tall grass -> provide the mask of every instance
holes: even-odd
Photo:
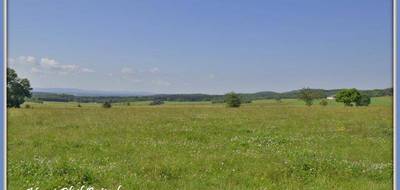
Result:
[[[275,101],[256,101],[250,104],[245,104],[238,109],[231,109],[219,104],[177,104],[169,103],[155,107],[131,104],[130,106],[116,105],[109,109],[102,109],[100,104],[82,104],[81,109],[74,104],[47,103],[38,105],[30,103],[34,109],[8,109],[8,181],[9,189],[24,189],[35,186],[46,189],[69,186],[90,185],[97,187],[113,188],[122,185],[124,189],[390,189],[392,185],[392,140],[393,134],[391,100],[387,98],[373,100],[370,107],[345,107],[338,104],[329,102],[328,106],[315,105],[311,107],[304,106],[296,100],[284,100],[280,103]]]

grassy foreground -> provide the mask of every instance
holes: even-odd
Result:
[[[296,100],[284,100],[281,104],[274,101],[257,101],[238,108],[227,108],[222,105],[202,104],[177,104],[171,103],[160,106],[148,106],[142,104],[127,106],[122,105],[107,109],[94,104],[82,104],[81,109],[74,104],[47,103],[42,105],[33,105],[33,109],[8,109],[8,189],[26,189],[30,187],[38,187],[42,189],[53,189],[57,187],[92,185],[96,188],[116,189],[117,185],[122,185],[123,189],[392,189],[392,144],[393,132],[391,98],[375,98],[370,107],[346,107],[333,103],[325,107],[317,105],[308,108]]]

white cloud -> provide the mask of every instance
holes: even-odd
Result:
[[[87,68],[82,68],[82,70],[80,71],[87,73],[91,73],[96,72],[94,70]]]
[[[30,56],[20,56],[16,58],[10,58],[9,60],[9,64],[13,66],[23,67],[28,69],[32,73],[37,73],[58,74],[67,74],[83,72],[88,73],[95,72],[94,70],[87,68],[82,68],[78,65],[72,64],[62,64],[57,61],[54,59],[48,58],[46,57],[38,59],[36,57]]]
[[[20,57],[22,60],[29,64],[36,64],[36,58],[32,56],[22,57],[24,56]]]
[[[84,69],[77,65],[73,64],[61,64],[55,60],[54,59],[46,58],[41,58],[39,65],[44,69],[51,72],[61,74],[66,74],[82,72],[86,72],[89,70],[86,68]]]
[[[60,66],[60,65],[56,60],[48,58],[41,58],[40,63],[41,66],[45,68],[56,68]]]
[[[152,68],[148,71],[151,73],[156,74],[154,73],[159,73],[160,71],[160,69],[156,67]]]
[[[31,56],[20,56],[16,58],[10,58],[8,62],[9,64],[13,66],[18,65],[36,65],[37,63],[37,61],[35,57]]]
[[[134,70],[131,68],[125,67],[121,69],[121,73],[124,74],[134,74]]]

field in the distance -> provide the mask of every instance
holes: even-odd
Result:
[[[391,97],[373,98],[370,107],[348,107],[332,102],[326,107],[318,105],[307,107],[297,100],[284,100],[280,103],[273,100],[254,101],[239,108],[226,108],[223,104],[199,103],[178,103],[170,102],[160,106],[149,106],[144,103],[131,103],[130,107],[123,104],[114,106],[110,109],[101,108],[101,104],[82,104],[81,108],[77,107],[77,103],[59,103],[31,104],[34,108],[8,109],[8,189],[26,189],[30,187],[38,187],[42,189],[89,184],[95,187],[116,188],[119,184],[125,189],[392,189],[392,142],[393,134]]]

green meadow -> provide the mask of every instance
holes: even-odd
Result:
[[[8,109],[8,138],[7,155],[8,189],[26,189],[32,187],[38,187],[42,190],[73,186],[89,185],[99,188],[115,189],[120,185],[125,189],[304,189],[392,189],[393,150],[392,97],[372,98],[371,106],[365,107],[347,107],[330,100],[328,106],[320,106],[317,100],[313,106],[308,107],[298,100],[261,100],[243,105],[239,108],[228,108],[221,104],[213,104],[209,102],[170,102],[157,106],[149,106],[147,102],[137,102],[114,104],[112,108],[102,108],[101,104],[83,103],[78,107],[78,103],[62,103],[46,102],[42,104],[28,103],[32,108]]]

